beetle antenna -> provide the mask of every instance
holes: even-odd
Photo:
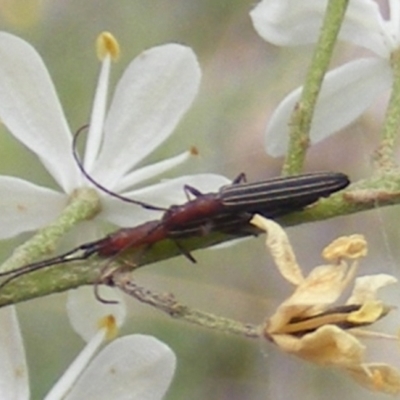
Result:
[[[80,159],[77,149],[77,142],[79,137],[83,131],[87,129],[89,125],[87,124],[78,129],[78,130],[74,135],[72,145],[73,156],[76,163],[79,169],[85,178],[95,186],[103,192],[122,201],[138,205],[144,208],[149,210],[162,211],[168,210],[165,208],[154,206],[150,204],[136,200],[123,196],[108,189],[95,180],[86,170],[83,165],[82,161]]]

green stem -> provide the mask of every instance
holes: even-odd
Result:
[[[259,338],[261,335],[262,328],[251,324],[244,323],[201,311],[202,310],[193,309],[178,302],[172,295],[158,294],[140,286],[133,282],[130,276],[125,273],[118,273],[113,276],[113,283],[125,293],[133,297],[142,302],[152,306],[166,313],[175,318],[210,329],[229,334],[233,334],[253,338]]]
[[[91,219],[100,211],[101,207],[99,198],[95,190],[87,188],[83,188],[75,191],[70,198],[69,202],[58,218],[48,226],[40,230],[30,239],[22,245],[17,248],[9,259],[4,262],[0,268],[0,272],[10,271],[32,262],[44,256],[54,253],[59,241],[69,230],[80,222]]]
[[[400,128],[400,48],[391,54],[391,64],[393,76],[393,83],[391,95],[386,112],[384,125],[382,129],[380,144],[375,154],[374,163],[375,168],[389,170],[387,169],[395,168],[397,164],[395,160],[395,147],[400,131],[399,126]]]
[[[182,254],[181,250],[169,238],[157,243],[150,248],[135,248],[125,252],[116,258],[102,258],[94,256],[87,260],[71,262],[45,269],[19,277],[4,287],[0,287],[0,307],[5,305],[12,304],[57,292],[61,292],[79,286],[93,284],[99,281],[106,269],[123,266],[127,266],[132,270],[153,263],[168,259]],[[301,212],[294,213],[278,220],[284,226],[290,226],[308,222],[312,222],[372,209],[385,206],[400,204],[400,173],[397,169],[390,171],[382,171],[369,179],[353,184],[344,191],[336,193]],[[208,247],[238,237],[218,232],[214,232],[206,235],[181,240],[180,245],[188,252]]]
[[[316,104],[323,80],[329,65],[334,47],[348,4],[348,0],[330,0],[326,12],[322,28],[306,78],[303,88],[301,96],[292,114],[289,124],[290,128],[289,135],[289,142],[288,151],[284,163],[282,171],[283,175],[291,175],[296,174],[302,171],[310,139],[309,135]]]

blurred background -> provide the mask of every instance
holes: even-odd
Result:
[[[146,48],[169,42],[178,42],[192,47],[199,59],[203,73],[200,94],[171,139],[148,160],[152,161],[176,154],[193,145],[199,148],[200,156],[183,170],[173,172],[178,175],[190,172],[217,172],[232,178],[245,171],[249,181],[271,177],[280,173],[282,160],[269,157],[264,151],[263,132],[269,116],[282,98],[302,82],[312,53],[312,48],[278,48],[264,42],[253,30],[249,15],[254,3],[242,0],[160,0],[78,1],[0,0],[0,19],[1,29],[15,34],[30,42],[42,56],[53,79],[72,131],[87,123],[99,67],[93,42],[101,31],[108,30],[116,36],[122,48],[122,58],[113,68],[114,83],[132,59]],[[283,353],[272,344],[217,333],[174,320],[127,297],[130,317],[120,334],[141,333],[153,335],[167,343],[177,353],[178,365],[175,377],[166,399],[171,400],[191,399],[246,400],[305,398],[310,399],[373,399],[381,397],[362,389],[337,371],[319,368]],[[182,303],[220,315],[257,324],[272,314],[279,303],[292,291],[275,269],[260,237],[222,250],[205,250],[194,253],[199,263],[192,265],[183,257],[144,268],[136,273],[137,282],[156,291],[173,293]],[[18,306],[30,371],[32,399],[41,399],[84,345],[70,327],[65,310],[65,293],[28,302]],[[361,273],[385,272],[397,275],[399,253],[397,223],[398,207],[391,207],[292,228],[288,232],[300,263],[306,271],[321,263],[320,253],[324,246],[338,236],[356,233],[365,234],[370,246],[369,256],[362,264]],[[376,146],[386,100],[384,96],[359,120],[350,127],[310,149],[305,170],[338,170],[349,174],[354,182],[371,174],[371,155]],[[2,127],[0,133],[0,174],[21,177],[46,186],[56,187],[38,160]],[[369,340],[373,361],[390,361],[400,368],[400,354],[397,344]],[[360,55],[360,51],[340,44],[335,53],[333,66]],[[376,327],[394,334],[398,329],[399,313],[394,312]],[[30,235],[2,242],[0,248],[2,260],[6,258],[15,246]],[[399,304],[398,288],[386,288],[382,296],[392,304]]]

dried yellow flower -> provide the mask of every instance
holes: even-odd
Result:
[[[316,267],[304,278],[286,234],[277,223],[257,215],[250,221],[267,233],[266,245],[283,277],[296,287],[292,295],[281,303],[274,314],[265,322],[264,331],[265,337],[287,352],[320,365],[336,367],[346,372],[360,384],[371,390],[392,394],[400,394],[400,371],[386,364],[364,363],[365,348],[357,336],[365,333],[359,328],[373,323],[386,315],[392,308],[377,299],[377,290],[385,286],[397,282],[396,278],[387,274],[380,274],[360,277],[355,280],[353,292],[344,305],[333,306],[348,285],[354,280],[358,265],[358,260],[367,255],[367,243],[362,235],[354,235],[338,238],[325,248],[322,255],[330,264]],[[368,332],[368,336],[383,338],[398,339],[394,336]]]
[[[356,234],[344,237],[340,237],[335,240],[324,249],[322,253],[323,258],[327,261],[336,263],[343,258],[354,259],[358,259],[367,255],[367,244],[365,238],[361,235]]]

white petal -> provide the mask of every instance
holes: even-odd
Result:
[[[380,12],[378,2],[371,0],[353,0],[349,2],[348,8],[346,11],[345,18],[339,34],[339,38],[370,50],[374,52],[380,56],[388,59],[390,56],[390,52],[397,46],[387,26],[387,21],[384,20]]]
[[[47,394],[44,400],[55,400],[64,399],[66,394],[69,393],[72,387],[85,369],[106,338],[107,334],[105,329],[98,331],[90,340],[84,348],[67,368],[67,369]]]
[[[183,163],[189,159],[191,155],[191,151],[188,151],[171,158],[165,159],[159,162],[151,164],[133,171],[124,176],[116,183],[114,187],[114,191],[119,192],[125,191],[131,188],[135,185],[155,177],[166,172],[175,167]]]
[[[85,287],[74,290],[68,292],[67,310],[71,325],[78,334],[87,342],[104,326],[104,319],[111,315],[114,318],[116,326],[119,327],[123,324],[126,314],[126,310],[125,305],[119,292],[111,288],[102,286],[98,288],[101,296],[108,300],[119,301],[115,304],[108,304],[102,303],[95,298],[93,287]]]
[[[101,145],[106,111],[111,63],[111,58],[108,54],[102,61],[101,68],[96,89],[90,121],[85,149],[84,166],[86,170],[91,170],[94,162],[98,155]]]
[[[12,237],[20,233],[35,230],[44,226],[55,220],[66,205],[68,200],[66,195],[60,193],[31,183],[17,178],[5,176],[0,176],[0,193],[2,193],[0,200],[0,208],[2,211],[0,214],[0,239]]]
[[[190,175],[164,181],[158,184],[153,185],[123,194],[124,196],[145,202],[155,206],[168,208],[172,205],[182,204],[188,201],[187,195],[184,190],[185,185],[191,186],[203,193],[216,192],[223,186],[229,184],[231,181],[225,177],[214,174],[200,174],[196,175]],[[146,210],[139,206],[129,203],[123,202],[114,198],[107,197],[102,200],[103,210],[103,218],[119,226],[133,226],[146,221],[160,218],[163,212],[161,211]]]
[[[33,47],[26,42],[12,35],[0,32],[0,119],[16,137],[30,149],[37,154],[43,164],[65,191],[72,189],[79,175],[71,154],[71,135],[54,87],[43,61]]]
[[[326,75],[320,95],[318,100],[310,133],[311,143],[314,144],[330,136],[352,122],[361,115],[364,110],[370,105],[379,94],[390,88],[392,80],[392,74],[388,63],[381,59],[362,59],[347,64],[330,72]],[[267,126],[265,140],[267,153],[273,156],[280,156],[286,154],[289,133],[288,126],[290,116],[300,96],[300,87],[287,96],[280,104],[272,116]]]
[[[386,274],[378,274],[365,276],[360,277],[355,280],[354,288],[350,298],[347,300],[346,304],[362,304],[368,301],[376,300],[377,292],[382,287],[392,284],[397,283],[397,279],[393,276]]]
[[[260,36],[267,41],[279,46],[291,46],[315,42],[322,23],[322,19],[325,13],[327,4],[327,0],[305,0],[301,1],[291,0],[263,0],[250,13],[254,27]]]
[[[327,0],[307,0],[303,1],[289,0],[264,0],[255,7],[250,13],[254,27],[260,36],[267,41],[279,46],[294,46],[304,44],[315,43],[318,37],[327,6]],[[388,58],[390,48],[393,47],[393,42],[388,34],[377,3],[370,0],[352,0],[349,4],[344,21],[339,34],[339,38],[369,49],[384,57]]]
[[[0,398],[6,400],[10,399],[15,400],[24,400],[29,399],[29,393],[28,370],[26,363],[24,348],[18,321],[14,306],[8,306],[0,310],[0,364]]]
[[[103,182],[108,186],[107,176],[111,184],[128,171],[149,154],[169,137],[178,123],[193,101],[198,90],[201,73],[196,57],[191,49],[177,44],[170,44],[146,50],[132,62],[119,82],[105,124],[105,135],[101,152],[94,171],[95,175],[104,178]]]
[[[71,400],[85,399],[90,400],[108,400],[112,399],[125,400],[155,400],[162,399],[172,380],[176,364],[176,357],[169,347],[152,337],[143,335],[131,335],[116,340],[106,347],[93,361],[89,366],[66,399]]]

